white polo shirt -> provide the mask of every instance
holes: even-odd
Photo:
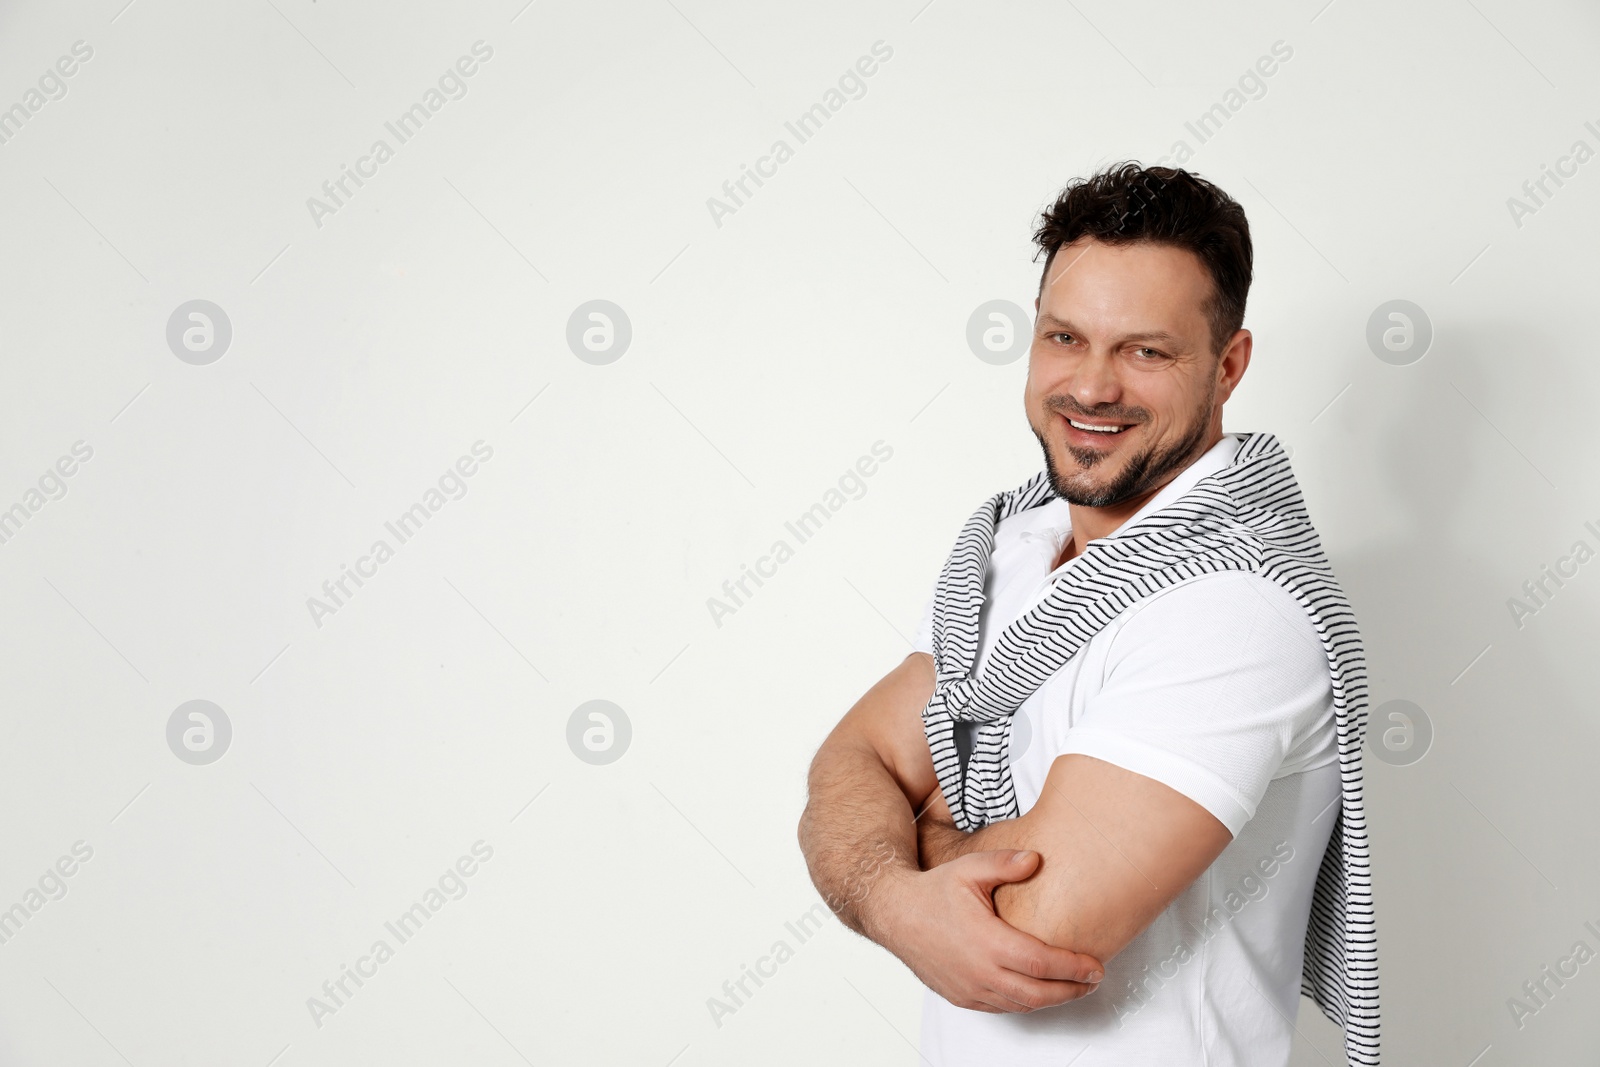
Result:
[[[1106,966],[1106,977],[1095,993],[1071,1003],[1030,1013],[991,1014],[954,1007],[932,991],[925,992],[920,1054],[935,1067],[1132,1067],[1280,1067],[1288,1065],[1312,892],[1341,797],[1330,673],[1325,651],[1305,610],[1273,580],[1252,574],[1222,573],[1187,579],[1142,599],[1106,626],[1019,708],[1009,758],[1021,811],[1030,810],[1057,755],[1084,753],[1162,782],[1212,812],[1234,838],[1208,869]],[[983,669],[1003,627],[1031,608],[1077,561],[1049,570],[1070,531],[1069,505],[1058,499],[1001,521],[986,576],[977,669]],[[1154,496],[1121,530],[1178,498],[1200,479],[1230,463],[1241,437],[1229,434]],[[931,595],[914,646],[932,654]]]

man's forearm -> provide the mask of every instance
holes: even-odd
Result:
[[[810,797],[799,827],[799,841],[813,882],[823,899],[846,926],[881,944],[885,934],[866,905],[867,898],[887,879],[918,871],[915,817],[908,800],[882,760],[869,746],[831,740],[818,754],[809,777]]]
[[[937,782],[916,714],[933,685],[926,655],[913,655],[851,711],[824,743],[810,767],[808,803],[799,823],[798,837],[811,877],[826,903],[847,926],[891,951],[930,989],[958,1007],[999,1012],[1026,1011],[1067,1002],[1089,993],[1104,971],[1099,960],[1051,946],[1014,928],[996,916],[990,894],[1031,875],[1041,860],[1037,853],[1008,851],[963,858],[936,872],[925,873],[918,867],[916,805],[942,807]],[[887,730],[873,728],[872,712],[887,709],[905,717]]]
[[[929,870],[971,852],[1004,849],[1027,849],[1031,847],[1025,839],[1022,826],[1015,820],[1006,820],[993,823],[975,832],[965,832],[956,827],[946,815],[936,815],[930,812],[916,822],[920,869]]]

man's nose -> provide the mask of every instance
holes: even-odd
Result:
[[[1114,361],[1110,354],[1102,352],[1090,352],[1078,361],[1065,385],[1065,390],[1082,408],[1091,409],[1101,405],[1119,402],[1121,395],[1121,386],[1116,374]]]

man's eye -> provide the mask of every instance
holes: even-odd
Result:
[[[1163,354],[1160,351],[1147,347],[1136,348],[1136,353],[1141,359],[1150,360],[1162,358]]]
[[[1072,335],[1068,333],[1056,333],[1051,336],[1059,342],[1057,343],[1071,343],[1072,339]]]

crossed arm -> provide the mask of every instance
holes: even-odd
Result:
[[[938,787],[920,716],[935,687],[932,657],[915,651],[851,707],[820,748],[809,772],[810,797],[799,828],[799,841],[818,891],[844,923],[895,953],[933,990],[958,1006],[988,1011],[1025,1011],[1071,1000],[1091,992],[1104,967],[1216,858],[1232,838],[1225,826],[1200,805],[1162,783],[1084,754],[1061,755],[1052,765],[1039,800],[1026,814],[968,834],[955,828]]]

